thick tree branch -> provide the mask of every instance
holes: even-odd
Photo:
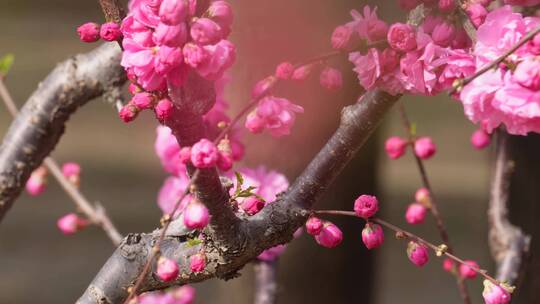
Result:
[[[511,224],[508,218],[508,207],[509,199],[510,179],[512,175],[514,164],[509,154],[508,139],[508,135],[504,130],[497,129],[497,141],[495,165],[491,188],[491,195],[488,212],[489,228],[489,243],[492,255],[497,264],[497,279],[501,281],[505,281],[511,284],[515,283],[519,275],[523,262],[524,256],[528,253],[530,241],[530,237],[524,233],[521,229]]]
[[[117,45],[111,44],[105,44],[88,53],[75,56],[58,65],[39,86],[26,103],[17,117],[10,127],[0,147],[0,220],[2,219],[20,193],[32,171],[40,165],[46,156],[50,154],[56,145],[64,131],[66,122],[77,109],[88,101],[111,91],[125,82],[125,73],[120,65],[121,52]]]
[[[272,304],[276,303],[277,297],[277,261],[259,261],[254,264],[255,280],[255,291],[254,304]]]
[[[171,229],[161,245],[162,255],[179,261],[180,275],[176,281],[169,283],[161,282],[153,275],[154,271],[147,274],[139,290],[146,291],[161,289],[171,286],[201,281],[215,277],[228,279],[237,275],[237,271],[267,248],[289,242],[297,228],[301,227],[309,215],[311,207],[370,136],[382,119],[384,115],[398,99],[380,91],[367,92],[356,104],[347,107],[343,110],[340,126],[332,137],[286,193],[275,202],[268,205],[257,215],[243,219],[239,226],[234,244],[242,244],[231,248],[220,242],[217,247],[211,238],[205,237],[203,244],[189,247],[186,242],[189,235],[183,232],[179,233]],[[128,295],[128,289],[136,279],[144,266],[155,242],[159,236],[159,229],[149,234],[130,234],[109,259],[94,279],[77,303],[83,304],[98,303],[121,303]],[[199,251],[203,245],[207,258],[207,266],[204,272],[196,274],[189,272],[188,256]]]

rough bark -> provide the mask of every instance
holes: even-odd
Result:
[[[114,44],[105,44],[88,53],[75,56],[59,64],[38,87],[25,104],[20,113],[10,127],[0,147],[0,220],[2,219],[20,193],[32,171],[39,166],[55,147],[64,131],[66,122],[76,110],[90,100],[110,92],[117,92],[116,88],[125,82],[125,74],[120,65],[121,52],[118,46]]]

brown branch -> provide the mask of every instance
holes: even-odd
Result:
[[[502,281],[506,281],[513,285],[517,280],[523,263],[524,257],[529,252],[530,237],[524,233],[521,229],[511,224],[508,218],[508,209],[510,185],[510,180],[513,172],[514,164],[510,157],[509,152],[508,134],[504,131],[498,128],[497,135],[496,156],[494,172],[492,177],[491,194],[488,211],[489,229],[489,244],[492,255],[497,264],[497,278]]]
[[[108,22],[114,22],[119,24],[121,22],[125,15],[124,11],[118,0],[99,0],[100,5],[107,21]]]
[[[172,285],[179,285],[206,280],[213,277],[230,278],[237,276],[236,272],[266,249],[292,240],[293,233],[304,224],[312,206],[373,132],[386,112],[391,108],[398,98],[379,91],[367,92],[356,104],[346,107],[342,112],[340,126],[332,137],[292,185],[289,191],[273,203],[268,205],[256,215],[242,220],[239,225],[232,248],[225,244],[215,244],[214,240],[204,234],[204,244],[193,247],[187,246],[186,240],[190,235],[184,232],[179,233],[171,230],[164,239],[161,245],[162,254],[179,262],[181,273],[176,281],[169,283],[161,282],[154,277],[153,271],[145,276],[140,288],[140,292],[166,288]],[[78,302],[82,304],[97,303],[120,303],[127,298],[129,288],[137,278],[145,265],[155,243],[159,237],[160,230],[149,234],[130,234],[102,268]],[[208,262],[204,273],[194,274],[189,271],[188,256],[200,250],[200,246],[204,246]]]
[[[259,261],[254,264],[255,280],[255,291],[254,304],[272,304],[276,303],[277,297],[277,261]]]
[[[105,44],[88,53],[75,56],[59,64],[46,78],[28,100],[10,127],[0,147],[0,221],[7,212],[24,187],[26,181],[33,170],[37,168],[56,145],[64,131],[66,122],[76,110],[90,100],[100,96],[123,84],[126,80],[125,73],[120,65],[121,50],[114,44]]]

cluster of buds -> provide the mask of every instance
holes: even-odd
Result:
[[[412,224],[419,224],[423,223],[428,209],[431,208],[431,200],[429,190],[425,188],[421,188],[416,191],[415,196],[415,202],[409,205],[406,211],[405,216],[407,223]]]
[[[77,32],[81,41],[89,43],[98,41],[100,38],[106,41],[120,41],[123,36],[120,27],[117,23],[112,22],[108,22],[101,25],[93,22],[88,22],[83,24],[77,28]]]
[[[332,248],[336,247],[341,243],[343,239],[343,235],[341,230],[334,224],[328,221],[323,221],[316,217],[311,216],[306,223],[306,231],[310,234],[314,236],[317,243],[322,246],[328,248]]]
[[[179,151],[179,159],[182,164],[188,164],[190,163],[197,168],[201,169],[210,168],[217,166],[221,170],[225,172],[230,170],[233,166],[234,162],[234,157],[229,139],[221,139],[217,146],[210,140],[203,138],[196,143],[191,147],[182,147]]]
[[[385,150],[387,154],[390,159],[397,159],[403,156],[406,152],[406,147],[412,143],[407,140],[397,136],[392,136],[387,139],[385,143]],[[422,137],[416,138],[412,144],[414,151],[415,155],[420,158],[425,160],[431,158],[435,154],[437,149],[431,137]]]

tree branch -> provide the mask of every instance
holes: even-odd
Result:
[[[255,295],[254,304],[272,304],[276,303],[277,297],[277,261],[259,261],[254,264],[255,280]]]
[[[126,80],[125,73],[120,65],[121,50],[114,44],[105,44],[88,53],[75,56],[58,65],[39,86],[28,100],[15,120],[11,125],[0,147],[0,221],[7,212],[23,188],[32,171],[40,165],[46,156],[50,154],[56,145],[64,131],[66,122],[77,109],[88,101],[104,94],[123,84]]]
[[[529,252],[530,237],[524,233],[521,229],[511,224],[508,218],[508,208],[510,181],[513,172],[514,164],[509,155],[508,134],[504,131],[498,128],[497,135],[496,157],[494,173],[492,178],[491,195],[488,212],[489,228],[489,244],[492,255],[497,264],[497,279],[501,281],[505,281],[511,284],[515,283],[519,275],[520,270],[522,266],[524,257]]]

